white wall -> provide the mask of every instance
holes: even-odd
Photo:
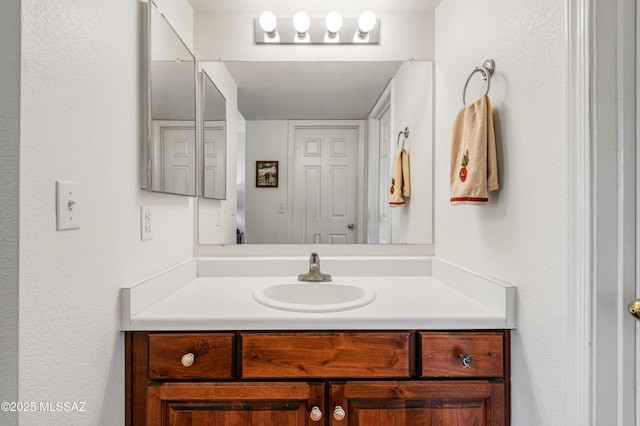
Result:
[[[153,0],[159,9],[167,19],[172,27],[191,51],[193,52],[194,48],[194,39],[193,35],[194,31],[194,13],[193,9],[187,0]]]
[[[199,244],[235,244],[236,240],[237,168],[238,116],[237,101],[237,85],[222,63],[218,62],[199,62],[200,67],[205,70],[225,98],[226,102],[226,200],[199,199],[198,206],[198,214],[197,231]]]
[[[566,91],[564,3],[552,0],[534,2],[506,0],[449,0],[441,3],[436,12],[436,73],[435,238],[437,256],[467,267],[472,270],[516,284],[518,288],[518,329],[512,334],[512,424],[520,426],[555,425],[571,424],[571,419],[564,419],[566,383],[565,366],[568,361],[564,348],[567,335],[567,214],[567,192]],[[461,105],[462,89],[469,73],[489,57],[496,60],[496,72],[492,78],[490,96],[498,110],[498,155],[501,190],[490,194],[490,203],[485,206],[450,206],[449,201],[449,168],[451,125]],[[481,90],[475,85],[467,97],[471,99]]]
[[[0,157],[0,302],[0,401],[18,401],[18,310],[19,276],[19,170],[20,70],[20,0],[11,0],[0,3],[0,51],[4,53],[0,66]],[[0,411],[0,425],[17,425],[18,419],[17,413]]]
[[[254,207],[246,210],[246,243],[288,243],[290,239],[288,233],[290,216],[287,202],[288,190],[288,145],[289,129],[287,120],[279,120],[263,121],[246,121],[246,168],[245,172],[246,182],[246,205]],[[255,163],[260,160],[277,160],[279,164],[279,188],[257,188],[255,184]],[[279,213],[279,204],[285,204],[285,213]]]
[[[433,231],[433,168],[425,166],[433,164],[433,63],[424,61],[404,62],[392,80],[391,102],[392,150],[395,159],[399,132],[409,127],[409,136],[404,145],[410,157],[410,170],[411,196],[405,200],[405,206],[391,208],[392,236],[392,243],[431,243]]]
[[[87,402],[83,413],[20,413],[20,425],[93,425],[122,424],[124,413],[124,356],[123,333],[119,331],[119,288],[136,282],[193,255],[193,198],[147,193],[139,190],[139,147],[140,139],[139,94],[138,2],[71,1],[42,2],[35,0],[22,0],[22,47],[20,156],[19,401]],[[78,205],[82,217],[80,230],[55,232],[55,183],[57,179],[81,183],[81,198]],[[153,206],[154,239],[140,242],[140,205]]]

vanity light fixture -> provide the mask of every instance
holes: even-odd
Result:
[[[254,21],[255,44],[378,44],[380,37],[380,21],[372,11],[363,12],[359,17],[348,17],[344,18],[340,12],[334,10],[325,16],[311,16],[305,12],[300,11],[291,16],[276,16],[272,11],[264,11]],[[282,22],[288,22],[288,25],[283,25]]]
[[[310,43],[310,37],[308,33],[310,26],[311,21],[309,15],[305,12],[301,11],[296,13],[293,17],[293,26],[296,32],[294,41],[297,43]]]
[[[261,13],[259,19],[259,23],[260,27],[264,33],[264,43],[277,43],[281,41],[277,32],[277,18],[273,12],[269,11],[265,11]]]

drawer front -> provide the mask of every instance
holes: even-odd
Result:
[[[421,377],[467,377],[500,378],[504,376],[504,333],[500,332],[420,332],[421,346]]]
[[[227,379],[233,377],[233,357],[234,333],[192,333],[186,334],[154,333],[149,335],[149,376],[150,380],[167,379]]]
[[[241,333],[242,351],[242,378],[354,378],[409,377],[409,352],[410,332],[320,332],[318,333]]]

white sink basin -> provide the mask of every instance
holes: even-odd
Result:
[[[352,284],[329,282],[316,283],[312,282],[291,282],[268,285],[257,289],[253,293],[254,299],[260,303],[269,307],[282,310],[301,312],[333,312],[354,309],[371,303],[375,298],[375,291]]]

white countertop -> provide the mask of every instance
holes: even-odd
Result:
[[[226,267],[252,276],[234,276],[222,266],[225,259],[194,259],[131,288],[123,289],[123,330],[273,330],[416,329],[494,329],[515,328],[515,287],[479,276],[432,258],[423,258],[429,264],[427,268],[409,266],[398,268],[398,259],[393,259],[393,270],[402,270],[402,275],[384,275],[392,270],[381,268],[385,259],[372,259],[377,265],[376,275],[350,275],[343,278],[350,283],[373,289],[376,293],[376,299],[366,306],[338,312],[311,313],[286,311],[264,306],[252,298],[253,290],[264,285],[296,281],[296,275],[273,275],[279,268],[272,268],[271,275],[259,276],[255,273],[258,263],[251,264],[251,259],[227,259]],[[322,272],[332,272],[328,266],[323,261]],[[334,269],[344,271],[344,267],[334,262]],[[223,276],[212,276],[216,270]]]

